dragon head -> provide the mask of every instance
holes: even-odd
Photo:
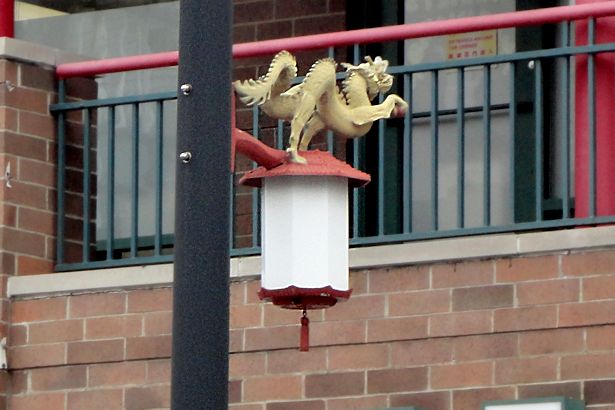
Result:
[[[385,72],[387,71],[388,65],[388,60],[384,60],[378,55],[374,60],[369,56],[365,56],[365,63],[362,63],[356,66],[348,63],[342,63],[342,65],[346,70],[347,73],[354,72],[359,74],[367,80],[367,91],[370,99],[373,99],[377,94],[389,91],[393,83],[393,76]]]

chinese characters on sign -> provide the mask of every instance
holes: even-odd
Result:
[[[446,50],[447,59],[449,60],[496,55],[497,53],[497,30],[489,30],[485,31],[455,34],[446,36],[447,45]]]

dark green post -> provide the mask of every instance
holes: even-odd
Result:
[[[229,232],[231,107],[231,21],[232,3],[227,0],[181,0],[180,8],[178,126],[175,227],[175,259],[171,406],[176,410],[199,409],[228,409]]]

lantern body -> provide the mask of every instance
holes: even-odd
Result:
[[[263,179],[261,216],[262,244],[262,276],[261,285],[263,289],[272,290],[291,288],[318,289],[326,287],[341,291],[348,291],[348,178],[336,176],[291,175]]]

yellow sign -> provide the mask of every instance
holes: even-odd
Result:
[[[488,30],[483,31],[448,35],[446,38],[447,44],[446,52],[448,60],[497,55],[497,30]]]

